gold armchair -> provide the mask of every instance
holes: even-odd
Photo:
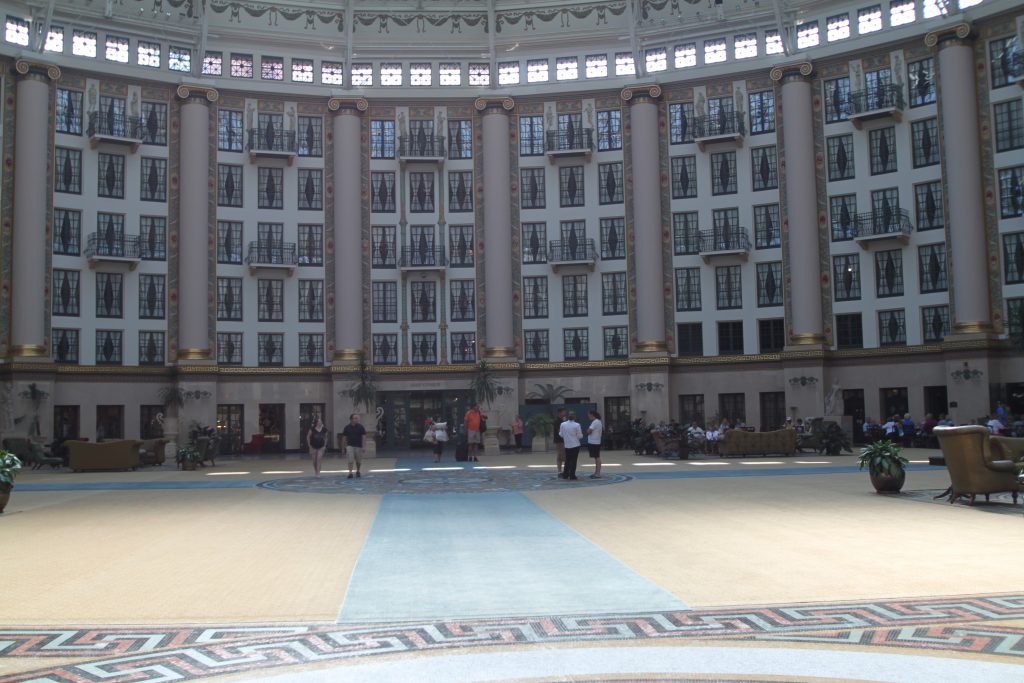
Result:
[[[974,503],[975,495],[1002,492],[1010,492],[1016,504],[1020,486],[1016,464],[1011,460],[993,459],[989,431],[985,426],[972,425],[956,427],[936,427],[933,432],[938,439],[951,479],[950,503],[954,502],[962,496],[970,496],[970,504]]]

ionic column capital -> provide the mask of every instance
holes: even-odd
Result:
[[[926,34],[925,39],[926,46],[937,49],[955,45],[966,45],[972,43],[972,26],[967,22],[960,22],[939,29]]]
[[[369,105],[367,99],[360,97],[331,97],[328,101],[327,106],[330,111],[335,112],[339,115],[359,115],[368,110]]]
[[[479,97],[474,102],[474,107],[477,111],[484,112],[488,111],[511,112],[515,107],[515,102],[512,97],[505,96],[503,97]]]
[[[44,76],[54,81],[60,80],[61,75],[61,71],[58,66],[51,64],[23,59],[18,59],[15,63],[15,71],[25,78],[37,78],[41,80]]]
[[[771,70],[769,76],[772,81],[784,83],[793,80],[804,80],[810,76],[813,72],[813,66],[811,62],[805,61],[775,66]]]
[[[637,84],[639,85],[628,86],[622,89],[620,93],[620,99],[625,102],[629,102],[633,104],[644,102],[651,102],[656,100],[662,95],[662,87],[658,84]]]
[[[177,97],[183,100],[188,100],[206,103],[212,103],[218,101],[219,97],[219,92],[215,89],[211,87],[205,86],[181,84],[177,87],[176,92]]]

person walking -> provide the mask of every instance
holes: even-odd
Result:
[[[600,414],[597,410],[589,410],[588,415],[591,421],[587,431],[587,444],[590,457],[594,460],[595,468],[595,472],[591,475],[590,479],[597,479],[601,478],[601,459],[600,452],[603,435],[603,425]]]
[[[524,429],[524,425],[521,417],[517,414],[514,419],[512,425],[512,429],[516,451],[518,453],[522,451],[522,441]]]
[[[562,437],[565,451],[565,461],[561,478],[569,480],[577,480],[576,471],[579,453],[583,436],[581,426],[576,420],[575,412],[569,412],[566,420],[562,422],[559,430]]]
[[[318,414],[314,419],[313,424],[307,434],[307,443],[313,464],[315,474],[316,478],[320,476],[322,460],[326,449],[327,439],[327,430]]]
[[[565,454],[565,447],[564,440],[561,434],[561,426],[565,421],[566,412],[564,408],[561,408],[557,411],[557,415],[553,425],[553,440],[556,452],[556,471],[560,478],[564,474]]]
[[[486,416],[481,413],[478,403],[474,403],[466,413],[464,419],[467,433],[468,453],[468,461],[478,461],[477,453],[482,443],[482,434],[481,425]]]
[[[366,433],[365,427],[360,422],[359,414],[352,413],[350,417],[350,423],[346,425],[342,432],[342,446],[345,450],[348,461],[349,479],[353,478],[353,465],[355,465],[355,477],[361,477],[360,471],[364,437]]]
[[[433,451],[435,458],[435,462],[440,462],[443,455],[444,444],[448,441],[449,437],[447,430],[447,423],[441,422],[433,422],[431,426],[433,437]]]

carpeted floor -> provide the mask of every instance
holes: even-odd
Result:
[[[308,459],[226,460],[196,473],[165,468],[86,474],[55,471],[24,472],[0,521],[5,586],[0,604],[0,681],[167,681],[209,678],[337,681],[570,680],[1024,680],[1023,506],[995,503],[1010,514],[984,514],[984,505],[917,504],[949,483],[945,470],[913,464],[904,495],[877,496],[852,456],[667,462],[626,453],[606,453],[606,479],[565,482],[554,477],[550,454],[505,454],[475,463],[434,463],[428,455],[407,453],[399,461],[384,456],[364,464],[363,478],[347,480],[343,461],[328,459],[323,477],[313,479]],[[927,460],[927,451],[910,452],[910,460]]]

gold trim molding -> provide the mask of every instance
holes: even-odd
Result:
[[[642,341],[637,343],[636,348],[636,352],[667,352],[668,348],[667,343],[664,341],[653,340],[655,341]]]
[[[177,360],[207,360],[211,359],[211,354],[209,349],[190,348],[178,349],[177,356]]]
[[[501,97],[479,97],[474,100],[473,106],[478,111],[483,112],[489,108],[495,108],[500,106],[504,110],[510,112],[515,108],[515,103],[514,98],[507,96]]]
[[[960,322],[956,323],[951,326],[951,331],[955,333],[966,334],[970,334],[989,333],[995,331],[991,323],[978,321],[968,321],[966,322]]]
[[[772,81],[777,82],[787,79],[796,77],[805,78],[811,75],[813,71],[813,66],[811,62],[807,61],[793,63],[775,66],[771,70],[769,76]]]
[[[9,347],[9,355],[12,357],[28,357],[35,358],[47,356],[47,351],[45,345],[33,344],[21,344]]]
[[[944,45],[949,45],[962,44],[971,34],[972,30],[971,25],[967,22],[961,22],[927,33],[924,40],[926,46],[933,48],[937,47],[941,43]]]
[[[801,333],[790,335],[790,340],[793,345],[800,345],[821,344],[825,343],[825,336],[820,333]]]
[[[176,88],[176,95],[182,99],[188,99],[199,96],[205,97],[208,102],[213,103],[219,101],[219,92],[212,87],[195,85],[181,84]]]
[[[361,113],[368,111],[369,103],[365,98],[359,97],[331,97],[328,101],[327,106],[330,111],[342,113]]]
[[[16,72],[24,76],[29,74],[33,69],[41,71],[45,70],[47,77],[54,81],[60,80],[61,75],[61,71],[58,66],[51,64],[23,59],[18,59],[15,64],[15,68]]]
[[[493,347],[486,347],[485,352],[485,356],[489,358],[515,358],[515,352],[513,347],[501,346],[495,346]]]
[[[347,361],[357,361],[362,357],[363,353],[361,349],[336,349],[334,353],[334,360]]]
[[[662,87],[658,84],[640,84],[638,85],[628,86],[622,89],[620,93],[620,99],[625,102],[629,102],[636,97],[636,103],[647,98],[654,100],[660,97],[662,93]]]

